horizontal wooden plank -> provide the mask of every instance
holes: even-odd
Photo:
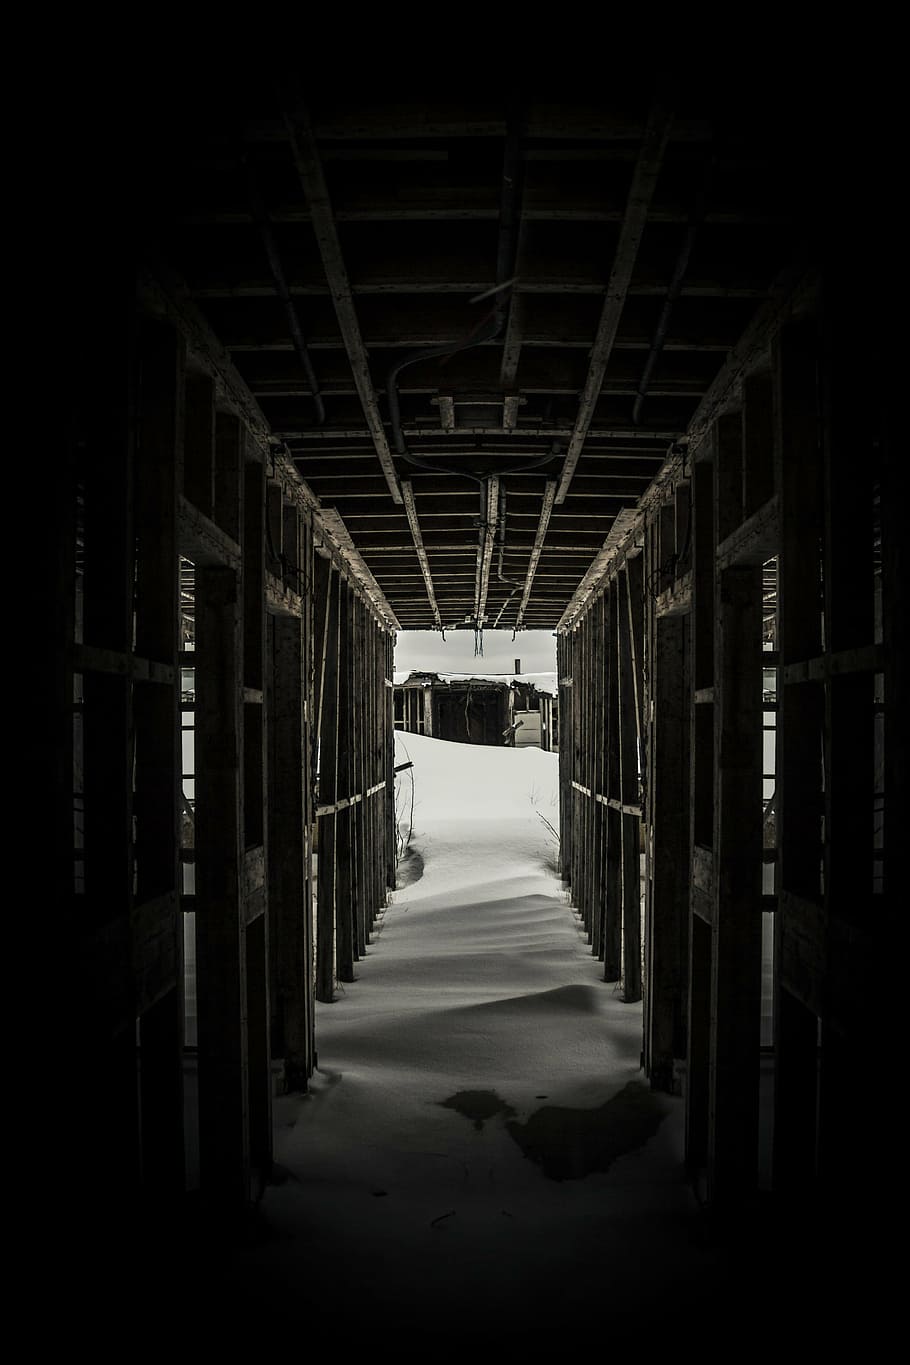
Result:
[[[384,779],[367,790],[341,799],[333,803],[328,803],[316,806],[316,817],[324,817],[335,814],[356,805],[386,789],[387,783]]]
[[[72,665],[75,672],[92,672],[118,675],[135,681],[172,685],[176,681],[177,671],[174,666],[134,655],[129,653],[82,644],[73,645],[72,656]]]
[[[266,592],[266,609],[274,614],[296,617],[302,617],[304,602],[301,596],[286,586],[279,578],[267,571],[265,584]]]
[[[181,553],[196,565],[219,565],[229,567],[239,571],[242,563],[241,546],[181,494],[178,500],[178,534]]]
[[[658,618],[687,614],[691,611],[692,597],[692,577],[690,572],[674,582],[656,600],[656,614]]]
[[[880,672],[884,667],[884,652],[882,644],[875,644],[862,647],[829,653],[807,660],[784,665],[780,670],[783,684],[795,684],[811,681],[823,681],[830,677],[859,673]]]
[[[736,566],[761,565],[778,553],[780,546],[779,507],[776,494],[743,523],[727,536],[717,549],[717,567],[721,570]]]
[[[617,799],[597,793],[595,798],[597,802],[611,809],[624,814],[641,818],[642,812],[642,808],[640,804],[628,803],[624,803]]]

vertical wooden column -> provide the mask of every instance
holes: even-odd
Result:
[[[385,722],[385,694],[383,660],[383,635],[377,620],[370,618],[371,671],[371,695],[372,717],[370,731],[371,774],[370,787],[379,786],[370,803],[372,822],[371,828],[372,850],[370,864],[373,870],[372,889],[374,922],[386,902],[384,818],[385,802],[384,740]]]
[[[701,1190],[708,1157],[710,1040],[712,976],[714,757],[713,681],[714,677],[715,547],[713,469],[708,459],[694,465],[692,487],[692,567],[691,648],[692,676],[690,750],[690,828],[691,866],[689,936],[689,976],[686,1078],[686,1160],[690,1173]]]
[[[375,623],[369,610],[364,609],[365,728],[363,757],[364,789],[364,827],[366,844],[365,859],[366,891],[367,896],[366,911],[367,944],[371,941],[372,931],[379,906],[379,898],[377,882],[378,852],[376,841],[376,816],[379,794],[369,795],[378,779],[376,772],[378,718],[376,710]]]
[[[903,836],[905,812],[908,808],[908,709],[904,700],[908,695],[908,623],[910,612],[907,589],[910,576],[904,515],[906,504],[899,492],[906,477],[904,443],[896,429],[895,394],[899,391],[895,383],[884,397],[879,436],[881,443],[881,624],[877,633],[882,643],[881,693],[883,700],[882,753],[879,765],[883,800],[882,861],[883,885],[875,905],[881,905],[881,933],[886,940],[896,939],[902,914],[902,873],[893,850]],[[880,984],[885,1013],[880,1025],[883,1037],[899,1037],[899,1017],[903,1012],[903,994],[897,978],[903,974],[903,954],[896,954],[887,965],[887,978]],[[891,1065],[891,1049],[881,1048],[879,1066]],[[893,375],[899,362],[897,351],[887,359]]]
[[[354,913],[355,886],[352,807],[348,803],[336,816],[335,924],[336,942],[336,970],[339,981],[350,982],[354,980],[354,964],[357,955]],[[340,627],[339,632],[337,772],[337,801],[349,801],[352,795],[354,719],[353,671],[353,594],[349,585],[343,580],[340,585],[339,609]]]
[[[132,759],[133,692],[126,659],[131,650],[134,579],[133,454],[130,429],[133,346],[127,323],[129,315],[125,300],[103,300],[113,310],[104,317],[111,331],[98,345],[108,351],[113,337],[125,363],[108,377],[107,391],[96,399],[97,376],[84,376],[85,391],[77,394],[80,444],[75,456],[82,497],[82,619],[75,622],[76,639],[84,642],[81,703],[84,890],[75,900],[74,930],[78,983],[74,988],[74,1013],[84,1033],[75,1039],[88,1058],[78,1102],[88,1117],[82,1144],[88,1175],[102,1191],[108,1182],[129,1200],[136,1192],[141,1176],[135,1029],[136,1018],[130,916],[133,899],[133,788]],[[94,650],[115,652],[123,658],[122,673],[92,666]],[[70,828],[68,847],[72,872],[73,769],[65,780]],[[174,336],[168,334],[176,364]],[[72,730],[67,747],[72,761]]]
[[[140,1021],[143,1182],[158,1195],[182,1196],[185,1184],[183,1117],[183,925],[179,897],[179,843],[178,798],[181,776],[179,695],[177,483],[183,448],[183,344],[168,328],[143,332],[136,471],[134,488],[136,549],[135,654],[153,662],[148,680],[133,683],[135,904],[132,919],[136,1003]]]
[[[571,635],[567,632],[560,635],[557,642],[557,657],[560,718],[560,740],[558,761],[560,782],[560,854],[561,874],[564,883],[570,884],[572,872],[572,742],[573,730],[571,664]]]
[[[577,757],[579,782],[583,790],[577,793],[581,837],[578,844],[577,889],[576,902],[582,914],[588,942],[592,943],[592,926],[593,898],[592,893],[593,829],[591,787],[591,619],[589,611],[583,618],[579,630],[579,644],[581,653],[578,744]]]
[[[272,1094],[270,1045],[268,881],[268,789],[266,689],[266,564],[280,545],[269,550],[266,521],[269,486],[263,464],[257,459],[248,461],[245,468],[243,559],[244,610],[243,629],[244,659],[243,751],[243,827],[244,831],[243,914],[245,920],[247,1045],[251,1166],[260,1189],[271,1167],[272,1141],[271,1106]],[[274,534],[281,535],[280,517]]]
[[[822,542],[822,493],[819,440],[819,350],[817,321],[811,320],[784,328],[775,350],[775,474],[780,504],[781,548],[779,566],[779,702],[777,736],[776,821],[778,846],[778,908],[775,920],[776,995],[775,1014],[774,1185],[779,1192],[807,1192],[816,1176],[819,990],[824,935],[821,912],[824,686],[793,667],[819,656],[823,648],[821,566]]]
[[[212,1198],[245,1203],[250,1193],[246,1003],[246,928],[242,911],[242,603],[239,575],[230,568],[198,566],[196,577],[196,930],[200,1128],[200,1177],[203,1192]]]
[[[709,1196],[715,1205],[752,1196],[757,1188],[761,962],[762,743],[761,682],[761,568],[728,568],[719,575],[716,624],[715,739],[716,766],[709,1147]]]
[[[322,681],[320,690],[319,807],[331,808],[337,800],[339,647],[339,611],[340,577],[328,560],[317,560],[317,591],[324,579],[326,605],[324,619]],[[334,998],[335,963],[336,835],[336,813],[332,808],[319,817],[318,844],[318,861],[316,999],[329,1004]]]
[[[571,746],[571,803],[572,859],[570,881],[573,903],[582,912],[583,887],[581,881],[580,869],[584,854],[584,828],[582,808],[582,799],[576,785],[582,781],[581,750],[581,733],[583,721],[583,705],[584,683],[580,627],[576,622],[570,636],[572,659],[573,696]]]
[[[283,1060],[285,1088],[289,1090],[304,1090],[312,1067],[310,1017],[311,912],[307,902],[309,834],[305,814],[305,793],[309,772],[309,753],[304,738],[305,693],[303,623],[296,617],[275,616],[272,627],[272,685],[269,700],[269,782],[269,890],[270,946],[274,964],[273,1049]]]
[[[306,510],[301,519],[300,553],[301,585],[303,592],[303,612],[301,621],[303,689],[302,752],[303,815],[305,844],[304,865],[304,947],[306,982],[304,1017],[310,1074],[316,1065],[315,1016],[315,947],[313,841],[316,825],[315,802],[315,746],[318,736],[316,716],[316,603],[317,591],[312,511]]]
[[[368,708],[367,685],[365,615],[364,603],[356,596],[354,602],[352,665],[353,683],[353,732],[352,761],[353,767],[352,790],[360,798],[352,811],[354,834],[356,898],[354,903],[355,945],[357,956],[362,957],[365,953],[369,935],[368,915],[369,911],[368,869],[366,839],[368,810],[367,783],[365,779],[365,751],[367,740],[367,712]]]
[[[385,712],[384,745],[386,789],[385,795],[386,831],[386,885],[389,890],[394,889],[396,882],[396,827],[394,783],[394,701],[392,683],[395,636],[388,632],[385,636],[385,651],[383,685],[385,696]]]
[[[885,559],[882,526],[889,500],[899,498],[896,488],[884,487],[885,413],[867,400],[877,386],[884,358],[873,343],[858,354],[847,349],[855,336],[876,332],[866,304],[856,297],[845,301],[835,279],[829,279],[822,298],[822,357],[823,471],[825,498],[823,581],[826,649],[838,658],[845,672],[827,668],[824,734],[824,892],[827,932],[819,1088],[818,1167],[829,1198],[843,1192],[851,1211],[868,1206],[867,1180],[843,1178],[845,1172],[875,1163],[878,1143],[856,1098],[856,1074],[864,1073],[872,1086],[889,1086],[893,1057],[884,1039],[898,1036],[903,995],[892,954],[881,947],[899,934],[893,907],[875,877],[872,849],[876,807],[887,792],[881,754],[882,739],[889,740],[892,721],[901,724],[893,693],[883,686],[882,611],[877,611],[877,575]],[[883,634],[893,650],[906,635],[906,628],[894,620]]]
[[[592,914],[592,949],[594,956],[601,960],[603,956],[603,940],[604,872],[606,807],[600,798],[606,798],[605,763],[606,744],[605,709],[605,654],[604,599],[601,593],[593,603],[593,644],[592,659],[593,673],[591,702],[592,710],[592,760],[591,797],[593,830],[592,873],[594,880]]]
[[[687,966],[689,927],[690,806],[689,755],[691,716],[691,685],[687,665],[687,616],[666,616],[655,621],[656,645],[651,674],[653,705],[651,804],[653,851],[651,925],[648,941],[648,984],[646,1030],[646,1065],[652,1087],[670,1092],[674,1089],[674,1059],[686,1057]]]
[[[639,1001],[642,993],[641,948],[641,894],[637,708],[632,643],[631,617],[627,572],[624,568],[618,574],[614,583],[617,605],[617,635],[619,714],[619,800],[622,806],[620,819],[622,920],[623,928],[623,998],[627,1001]]]
[[[606,794],[611,803],[605,808],[606,830],[604,872],[604,981],[622,980],[623,963],[622,958],[622,814],[616,803],[621,803],[620,692],[619,651],[619,603],[615,580],[605,591],[605,647],[607,666],[605,718],[606,722]]]

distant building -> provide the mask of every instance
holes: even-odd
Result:
[[[394,724],[396,729],[456,742],[498,746],[535,746],[554,752],[558,747],[557,698],[547,688],[548,675],[534,675],[539,681],[526,677],[486,677],[413,671],[406,675],[397,675],[394,687]]]

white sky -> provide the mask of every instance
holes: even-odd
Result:
[[[479,671],[486,675],[499,673],[513,674],[515,660],[520,659],[522,673],[542,673],[556,671],[556,637],[551,631],[523,631],[516,634],[513,641],[511,630],[486,630],[483,635],[483,657],[475,657],[473,630],[448,631],[444,642],[439,632],[402,631],[397,636],[394,666],[396,670],[426,669],[430,671],[464,673]]]

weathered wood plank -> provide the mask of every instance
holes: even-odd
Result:
[[[356,892],[354,866],[354,836],[352,810],[350,805],[335,815],[335,847],[336,851],[335,898],[336,975],[340,982],[353,982],[356,956],[354,900]],[[342,580],[340,587],[339,608],[339,650],[337,718],[337,795],[344,798],[352,795],[353,767],[353,714],[355,701],[353,693],[353,594],[349,585]]]
[[[736,568],[721,572],[718,583],[716,636],[715,731],[714,914],[712,942],[712,1019],[711,1023],[708,1186],[711,1202],[718,1206],[753,1198],[758,1181],[758,1121],[760,1044],[762,785],[761,645],[762,589],[760,568]]]
[[[761,565],[778,553],[780,544],[780,530],[777,498],[773,497],[758,509],[746,521],[731,532],[718,546],[717,561],[718,571],[737,566]]]
[[[199,1052],[206,1061],[199,1074],[201,1188],[231,1203],[245,1203],[250,1192],[245,924],[241,911],[242,864],[241,781],[242,716],[240,698],[242,674],[242,615],[238,575],[228,568],[202,567],[196,574],[196,664],[195,756],[196,766],[196,937]]]
[[[683,617],[658,619],[652,695],[654,699],[652,827],[653,853],[653,896],[648,944],[648,1016],[646,1022],[646,1053],[648,1074],[653,1088],[674,1092],[674,1059],[684,1059],[686,1051],[688,979],[690,828],[690,790],[689,767],[690,718],[687,659],[687,623]]]
[[[639,803],[639,760],[636,693],[633,665],[632,634],[627,572],[621,570],[614,585],[617,598],[617,650],[618,654],[620,797],[624,804]],[[642,946],[639,817],[623,814],[621,818],[621,858],[623,949],[623,997],[628,1001],[640,1001],[642,992]]]
[[[609,805],[606,812],[606,853],[604,887],[604,979],[608,981],[621,980],[623,971],[622,942],[623,921],[622,882],[622,815]],[[607,719],[607,793],[615,800],[622,801],[621,770],[619,620],[621,611],[615,581],[604,595],[606,628],[605,635],[608,666],[606,715]]]
[[[301,622],[282,616],[271,623],[272,644],[271,689],[268,708],[269,724],[269,930],[270,951],[273,965],[273,1053],[283,1060],[284,1083],[287,1090],[305,1090],[312,1067],[308,1012],[310,949],[305,891],[308,841],[304,811],[304,788],[309,756],[304,741],[304,666]]]
[[[323,638],[323,663],[319,707],[319,802],[331,805],[337,797],[339,637],[339,607],[340,575],[324,560],[327,592]],[[318,835],[317,949],[316,958],[316,999],[329,1004],[334,998],[335,963],[336,833],[336,814],[319,818]]]

